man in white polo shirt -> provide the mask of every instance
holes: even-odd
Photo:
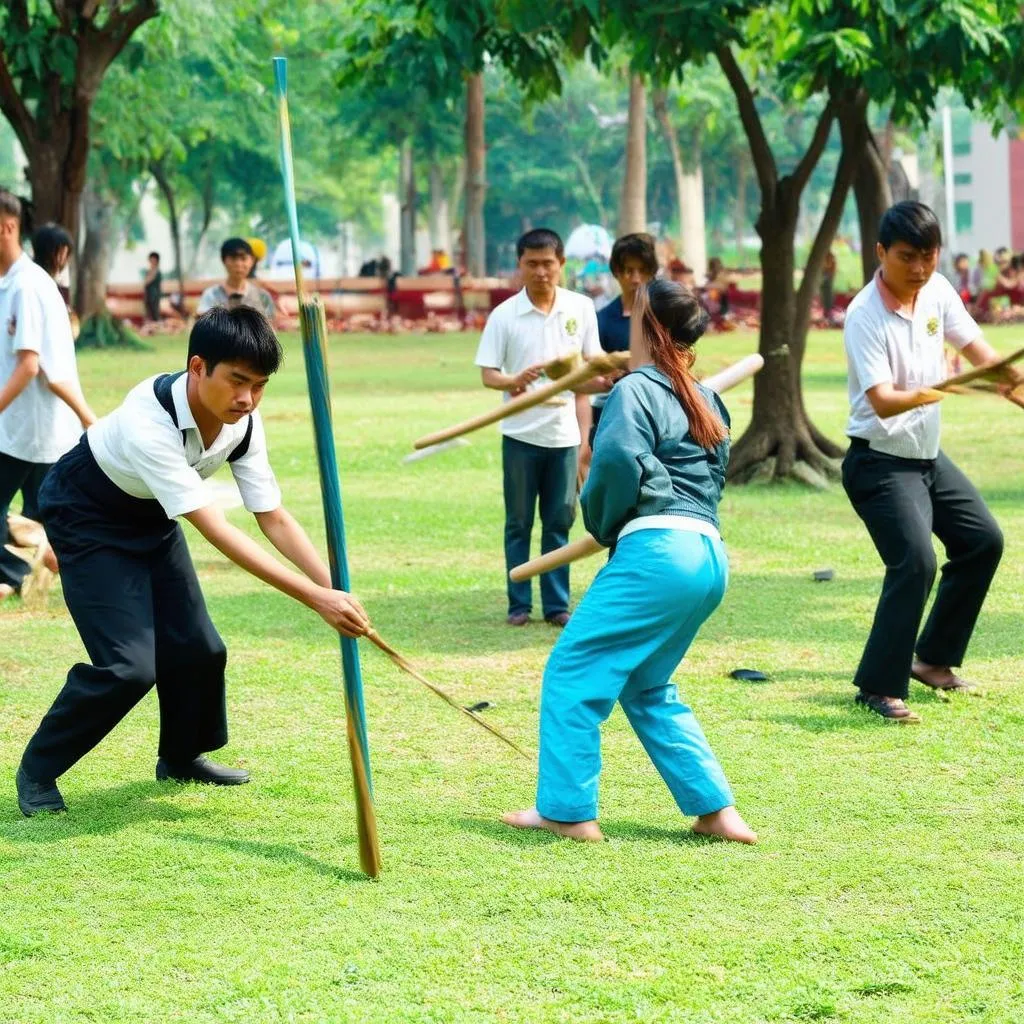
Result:
[[[102,740],[153,686],[157,687],[161,719],[156,778],[233,786],[248,781],[248,773],[215,764],[203,755],[226,744],[225,680],[226,650],[208,614],[178,518],[187,519],[211,544],[242,568],[317,612],[330,625],[347,636],[361,636],[369,626],[364,610],[352,596],[331,588],[329,571],[302,529],[281,504],[281,494],[270,467],[262,422],[256,409],[281,357],[280,344],[261,312],[242,306],[230,310],[216,308],[198,318],[190,334],[187,371],[151,378],[134,387],[120,408],[97,422],[48,474],[40,491],[40,513],[60,565],[64,596],[91,662],[73,665],[63,688],[26,748],[17,776],[18,804],[25,815],[66,809],[55,780]],[[301,571],[289,570],[225,518],[203,481],[227,461],[245,504],[275,549]]]
[[[525,287],[493,310],[483,331],[476,358],[485,387],[505,392],[505,400],[548,382],[543,374],[544,364],[574,351],[585,357],[600,353],[595,307],[591,299],[558,286],[565,260],[562,240],[555,232],[542,228],[529,231],[517,241],[517,256]],[[567,393],[501,421],[505,512],[505,571],[529,559],[532,528],[538,502],[542,526],[541,549],[543,554],[564,545],[575,517],[578,449],[590,426],[590,401],[582,395],[609,391],[612,382],[600,377],[576,395]],[[567,566],[541,576],[540,587],[544,619],[555,626],[564,626],[569,617],[569,570]],[[508,624],[521,627],[529,621],[532,604],[532,583],[507,581]]]
[[[0,601],[19,592],[31,566],[5,548],[8,538],[7,513],[11,502],[20,489],[28,510],[35,507],[39,487],[50,466],[75,445],[82,430],[94,417],[81,397],[72,332],[66,307],[53,277],[25,253],[20,244],[21,202],[6,189],[0,189]],[[73,412],[69,400],[80,410]]]
[[[930,387],[946,378],[943,343],[950,343],[976,366],[999,359],[947,280],[935,272],[941,244],[941,229],[933,212],[921,203],[901,202],[888,210],[881,221],[877,251],[881,269],[850,305],[843,332],[849,367],[850,418],[847,431],[852,443],[843,464],[843,484],[857,514],[862,518],[887,569],[872,628],[854,680],[857,702],[884,717],[905,723],[921,721],[906,705],[911,677],[936,691],[970,690],[970,686],[953,671],[962,661],[1004,546],[1001,531],[975,487],[940,449],[940,410],[936,404],[945,394]],[[944,545],[948,557],[930,616],[919,636],[920,624],[937,569],[931,538],[933,532]],[[1005,394],[1022,382],[1014,370],[1006,375]]]

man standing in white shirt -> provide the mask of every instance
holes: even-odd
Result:
[[[22,250],[20,239],[21,202],[11,193],[0,188],[0,601],[19,592],[30,565],[5,548],[8,538],[7,513],[12,500],[21,489],[28,508],[35,507],[39,487],[49,467],[74,446],[83,428],[90,424],[93,416],[81,397],[71,328],[66,307],[54,279]],[[76,405],[80,414],[74,413],[69,402]]]
[[[505,392],[505,400],[546,383],[542,368],[550,361],[574,352],[587,358],[600,352],[596,313],[591,298],[558,287],[565,260],[562,240],[555,232],[542,228],[529,231],[517,241],[517,257],[525,287],[491,312],[483,332],[476,357],[484,387]],[[575,516],[578,448],[589,430],[591,414],[587,394],[609,391],[612,381],[598,377],[575,395],[569,392],[501,421],[505,512],[505,571],[529,559],[532,528],[538,503],[542,525],[541,551],[545,553],[565,545]],[[541,576],[540,589],[545,621],[563,627],[569,618],[569,570],[567,566]],[[508,624],[521,627],[529,621],[532,605],[532,583],[507,581]]]
[[[972,688],[952,670],[961,664],[1004,546],[1001,531],[975,487],[940,449],[939,401],[945,394],[930,387],[947,377],[943,343],[950,343],[976,366],[999,359],[949,282],[936,272],[941,242],[940,226],[932,210],[918,202],[901,202],[888,210],[881,221],[877,251],[881,269],[850,305],[843,330],[848,361],[851,414],[847,431],[852,443],[843,464],[843,485],[858,515],[862,518],[887,569],[872,629],[854,679],[858,702],[883,717],[905,723],[921,721],[906,705],[911,677],[934,690],[963,691]],[[918,633],[937,569],[931,538],[933,532],[944,545],[947,556],[934,605],[922,632]],[[1024,380],[1016,371],[1006,372],[1005,394]]]
[[[262,422],[256,409],[282,355],[278,340],[262,312],[243,306],[230,310],[217,308],[198,318],[190,335],[187,371],[151,378],[136,386],[117,410],[98,421],[47,475],[40,493],[40,514],[60,564],[64,596],[91,662],[73,665],[63,688],[27,746],[17,776],[18,804],[25,815],[66,809],[55,780],[98,744],[155,684],[161,717],[156,779],[234,785],[247,782],[249,773],[215,764],[203,755],[227,743],[225,696],[226,649],[208,614],[178,518],[187,519],[212,545],[248,572],[317,612],[329,625],[348,636],[362,636],[370,626],[361,605],[351,595],[331,589],[330,573],[305,533],[281,504],[281,494],[270,466]],[[204,481],[227,461],[245,504],[272,545],[301,572],[289,570],[225,518]]]

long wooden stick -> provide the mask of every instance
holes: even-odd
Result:
[[[392,662],[435,694],[501,740],[525,758],[532,760],[532,757],[512,740],[491,724],[470,709],[460,704],[444,690],[424,677],[412,664],[382,639],[376,631],[372,629],[365,635],[367,639],[388,656]]]
[[[514,567],[508,574],[513,582],[522,582],[605,550],[605,546],[589,533],[582,538]],[[753,354],[700,381],[705,386],[718,393],[728,390],[760,371],[764,364],[764,358],[759,354]]]
[[[326,320],[323,305],[318,295],[312,301],[306,298],[303,287],[287,96],[287,66],[285,58],[275,58],[273,64],[279,117],[281,163],[299,308],[303,349],[316,445],[332,585],[336,589],[351,591],[345,538],[343,509],[334,438],[326,360]],[[373,798],[369,752],[358,647],[354,639],[341,636],[340,640],[347,738],[354,783],[360,863],[364,873],[377,878],[382,868]]]
[[[562,392],[576,387],[606,373],[626,369],[629,361],[629,352],[616,352],[596,355],[585,360],[582,364],[551,383],[516,397],[487,412],[471,419],[418,439],[414,443],[414,448],[419,450],[476,430],[540,404]]]
[[[509,573],[510,580],[520,582],[531,579],[535,576],[550,572],[562,566],[595,554],[606,549],[598,540],[588,533],[581,538],[559,548],[514,567]]]
[[[1024,358],[1024,347],[1009,356],[996,362],[969,370],[932,386],[935,390],[956,392],[957,388],[980,379],[998,380],[1002,377],[1003,372],[1017,362]]]

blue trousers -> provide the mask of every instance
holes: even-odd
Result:
[[[728,566],[723,543],[697,533],[653,528],[626,535],[583,598],[553,650],[545,670],[541,700],[539,772],[536,806],[542,816],[567,823],[597,818],[601,726],[619,700],[630,723],[684,815],[700,816],[735,803],[723,772],[690,708],[681,702],[670,678],[703,623],[720,603],[727,586]]]
[[[509,615],[532,610],[532,588],[530,580],[517,583],[508,580],[507,572],[530,558],[531,535],[538,501],[542,526],[541,553],[547,553],[568,543],[568,535],[576,514],[576,483],[578,451],[576,447],[546,448],[504,436],[503,449],[504,502],[506,515],[504,541]],[[546,617],[568,610],[570,590],[569,583],[569,567],[565,566],[540,577],[540,587],[543,613]]]

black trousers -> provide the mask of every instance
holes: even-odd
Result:
[[[59,777],[101,741],[155,684],[160,714],[159,755],[179,764],[227,743],[225,695],[226,649],[209,617],[181,527],[158,514],[159,506],[125,495],[101,474],[84,441],[48,474],[41,493],[41,514],[60,564],[64,597],[91,662],[74,664],[63,687],[26,748],[22,762],[28,775],[43,781]]]
[[[1002,532],[976,489],[947,456],[940,452],[936,460],[910,460],[877,453],[855,438],[843,462],[843,484],[854,508],[864,522],[887,569],[871,631],[853,682],[860,690],[906,699],[914,654],[925,663],[942,666],[960,666],[1003,551]],[[924,609],[938,569],[930,535],[934,533],[943,544],[948,561],[943,565],[936,599],[923,629],[918,636]]]
[[[24,503],[23,513],[33,519],[38,517],[38,492],[43,479],[51,466],[47,464],[27,462],[0,452],[0,582],[12,586],[16,591],[20,591],[23,580],[29,571],[29,564],[6,549],[9,538],[7,519],[9,507],[18,491],[22,491]]]

